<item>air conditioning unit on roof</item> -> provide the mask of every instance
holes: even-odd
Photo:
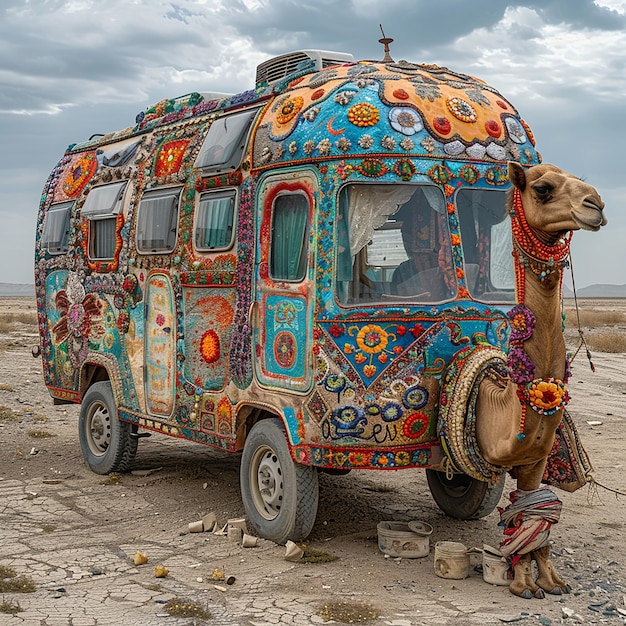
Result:
[[[354,58],[352,54],[338,52],[314,50],[303,50],[289,53],[276,57],[270,59],[257,66],[256,84],[259,85],[265,82],[271,84],[282,79],[298,70],[300,64],[307,61],[313,61],[315,71],[334,65],[354,62]]]

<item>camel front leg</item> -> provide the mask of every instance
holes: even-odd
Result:
[[[517,596],[527,599],[534,597],[542,599],[546,596],[543,591],[535,582],[532,575],[531,553],[521,555],[521,557],[513,568],[514,574],[514,578],[509,587],[510,592]]]
[[[559,577],[555,570],[550,558],[550,546],[546,545],[531,552],[532,558],[536,561],[538,570],[538,577],[536,581],[537,585],[550,594],[554,595],[558,595],[570,593],[571,587]]]

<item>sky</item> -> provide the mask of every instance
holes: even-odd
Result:
[[[241,92],[254,87],[256,66],[270,57],[297,50],[318,49],[353,53],[355,59],[382,59],[381,30],[393,40],[390,51],[395,60],[437,64],[483,79],[509,99],[532,128],[545,163],[552,163],[586,180],[601,192],[609,224],[599,233],[579,232],[573,237],[572,254],[576,288],[598,283],[625,284],[626,276],[626,0],[384,0],[3,0],[0,18],[0,282],[32,284],[34,232],[39,199],[47,177],[69,144],[87,140],[91,135],[132,127],[137,114],[156,102],[196,91]]]

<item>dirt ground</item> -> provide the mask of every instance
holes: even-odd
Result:
[[[0,336],[0,423],[0,562],[35,581],[36,592],[25,594],[0,594],[0,602],[19,603],[22,613],[0,615],[0,624],[189,624],[189,619],[165,618],[162,602],[172,596],[190,598],[209,608],[215,624],[320,623],[333,616],[336,621],[360,621],[397,626],[441,624],[540,623],[626,624],[626,498],[604,488],[625,492],[626,390],[626,354],[594,353],[596,372],[592,373],[582,350],[573,363],[570,410],[593,464],[596,484],[572,494],[557,492],[564,504],[561,521],[552,528],[553,560],[559,572],[572,585],[571,595],[529,600],[514,598],[505,587],[486,584],[479,570],[481,555],[472,555],[470,577],[463,580],[440,579],[434,574],[433,555],[436,541],[459,541],[469,547],[498,546],[501,538],[497,511],[479,521],[460,521],[446,518],[431,498],[423,471],[353,472],[344,476],[320,475],[320,503],[317,521],[305,548],[338,557],[336,561],[304,564],[285,561],[283,547],[264,541],[249,550],[211,533],[188,534],[188,524],[213,511],[221,525],[244,514],[239,492],[239,457],[159,435],[141,440],[133,472],[113,482],[92,473],[82,461],[77,432],[78,406],[54,406],[43,384],[40,361],[29,352],[38,339],[33,325],[17,325],[10,334]],[[381,520],[422,520],[434,526],[429,557],[417,559],[387,559],[378,548],[376,527]],[[158,557],[170,570],[168,577],[155,581],[153,570],[136,570],[130,559],[139,548],[150,552],[152,566]],[[107,604],[115,595],[108,586],[140,590],[125,618],[115,617],[118,606],[131,601],[128,594],[115,605]],[[35,311],[31,299],[0,298],[0,318],[9,311]],[[80,588],[84,606],[67,614],[56,599]],[[210,580],[215,568],[237,578],[232,586]],[[626,311],[626,301],[603,301],[599,306]],[[95,584],[107,589],[92,606]],[[508,478],[503,499],[514,486]],[[575,349],[576,331],[567,332]],[[351,604],[342,614],[338,602]],[[17,416],[11,420],[5,416],[8,408]],[[598,306],[587,300],[582,306]],[[81,549],[70,558],[68,551]],[[33,513],[38,502],[45,505]]]

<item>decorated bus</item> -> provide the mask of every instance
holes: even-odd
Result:
[[[425,469],[434,500],[446,513],[464,519],[491,513],[501,495],[504,473],[467,471],[456,446],[451,414],[462,381],[469,390],[474,380],[463,366],[477,354],[508,358],[512,311],[519,301],[511,212],[506,208],[510,166],[522,173],[541,162],[531,130],[508,99],[482,80],[447,68],[404,61],[355,61],[350,54],[303,50],[269,60],[258,67],[255,88],[235,95],[197,92],[157,103],[138,115],[132,126],[70,145],[45,183],[38,215],[35,266],[41,352],[45,382],[55,403],[81,403],[78,431],[85,462],[96,473],[124,472],[132,466],[139,439],[152,431],[241,454],[241,493],[249,523],[257,534],[281,543],[306,537],[314,524],[318,501],[318,471]]]

